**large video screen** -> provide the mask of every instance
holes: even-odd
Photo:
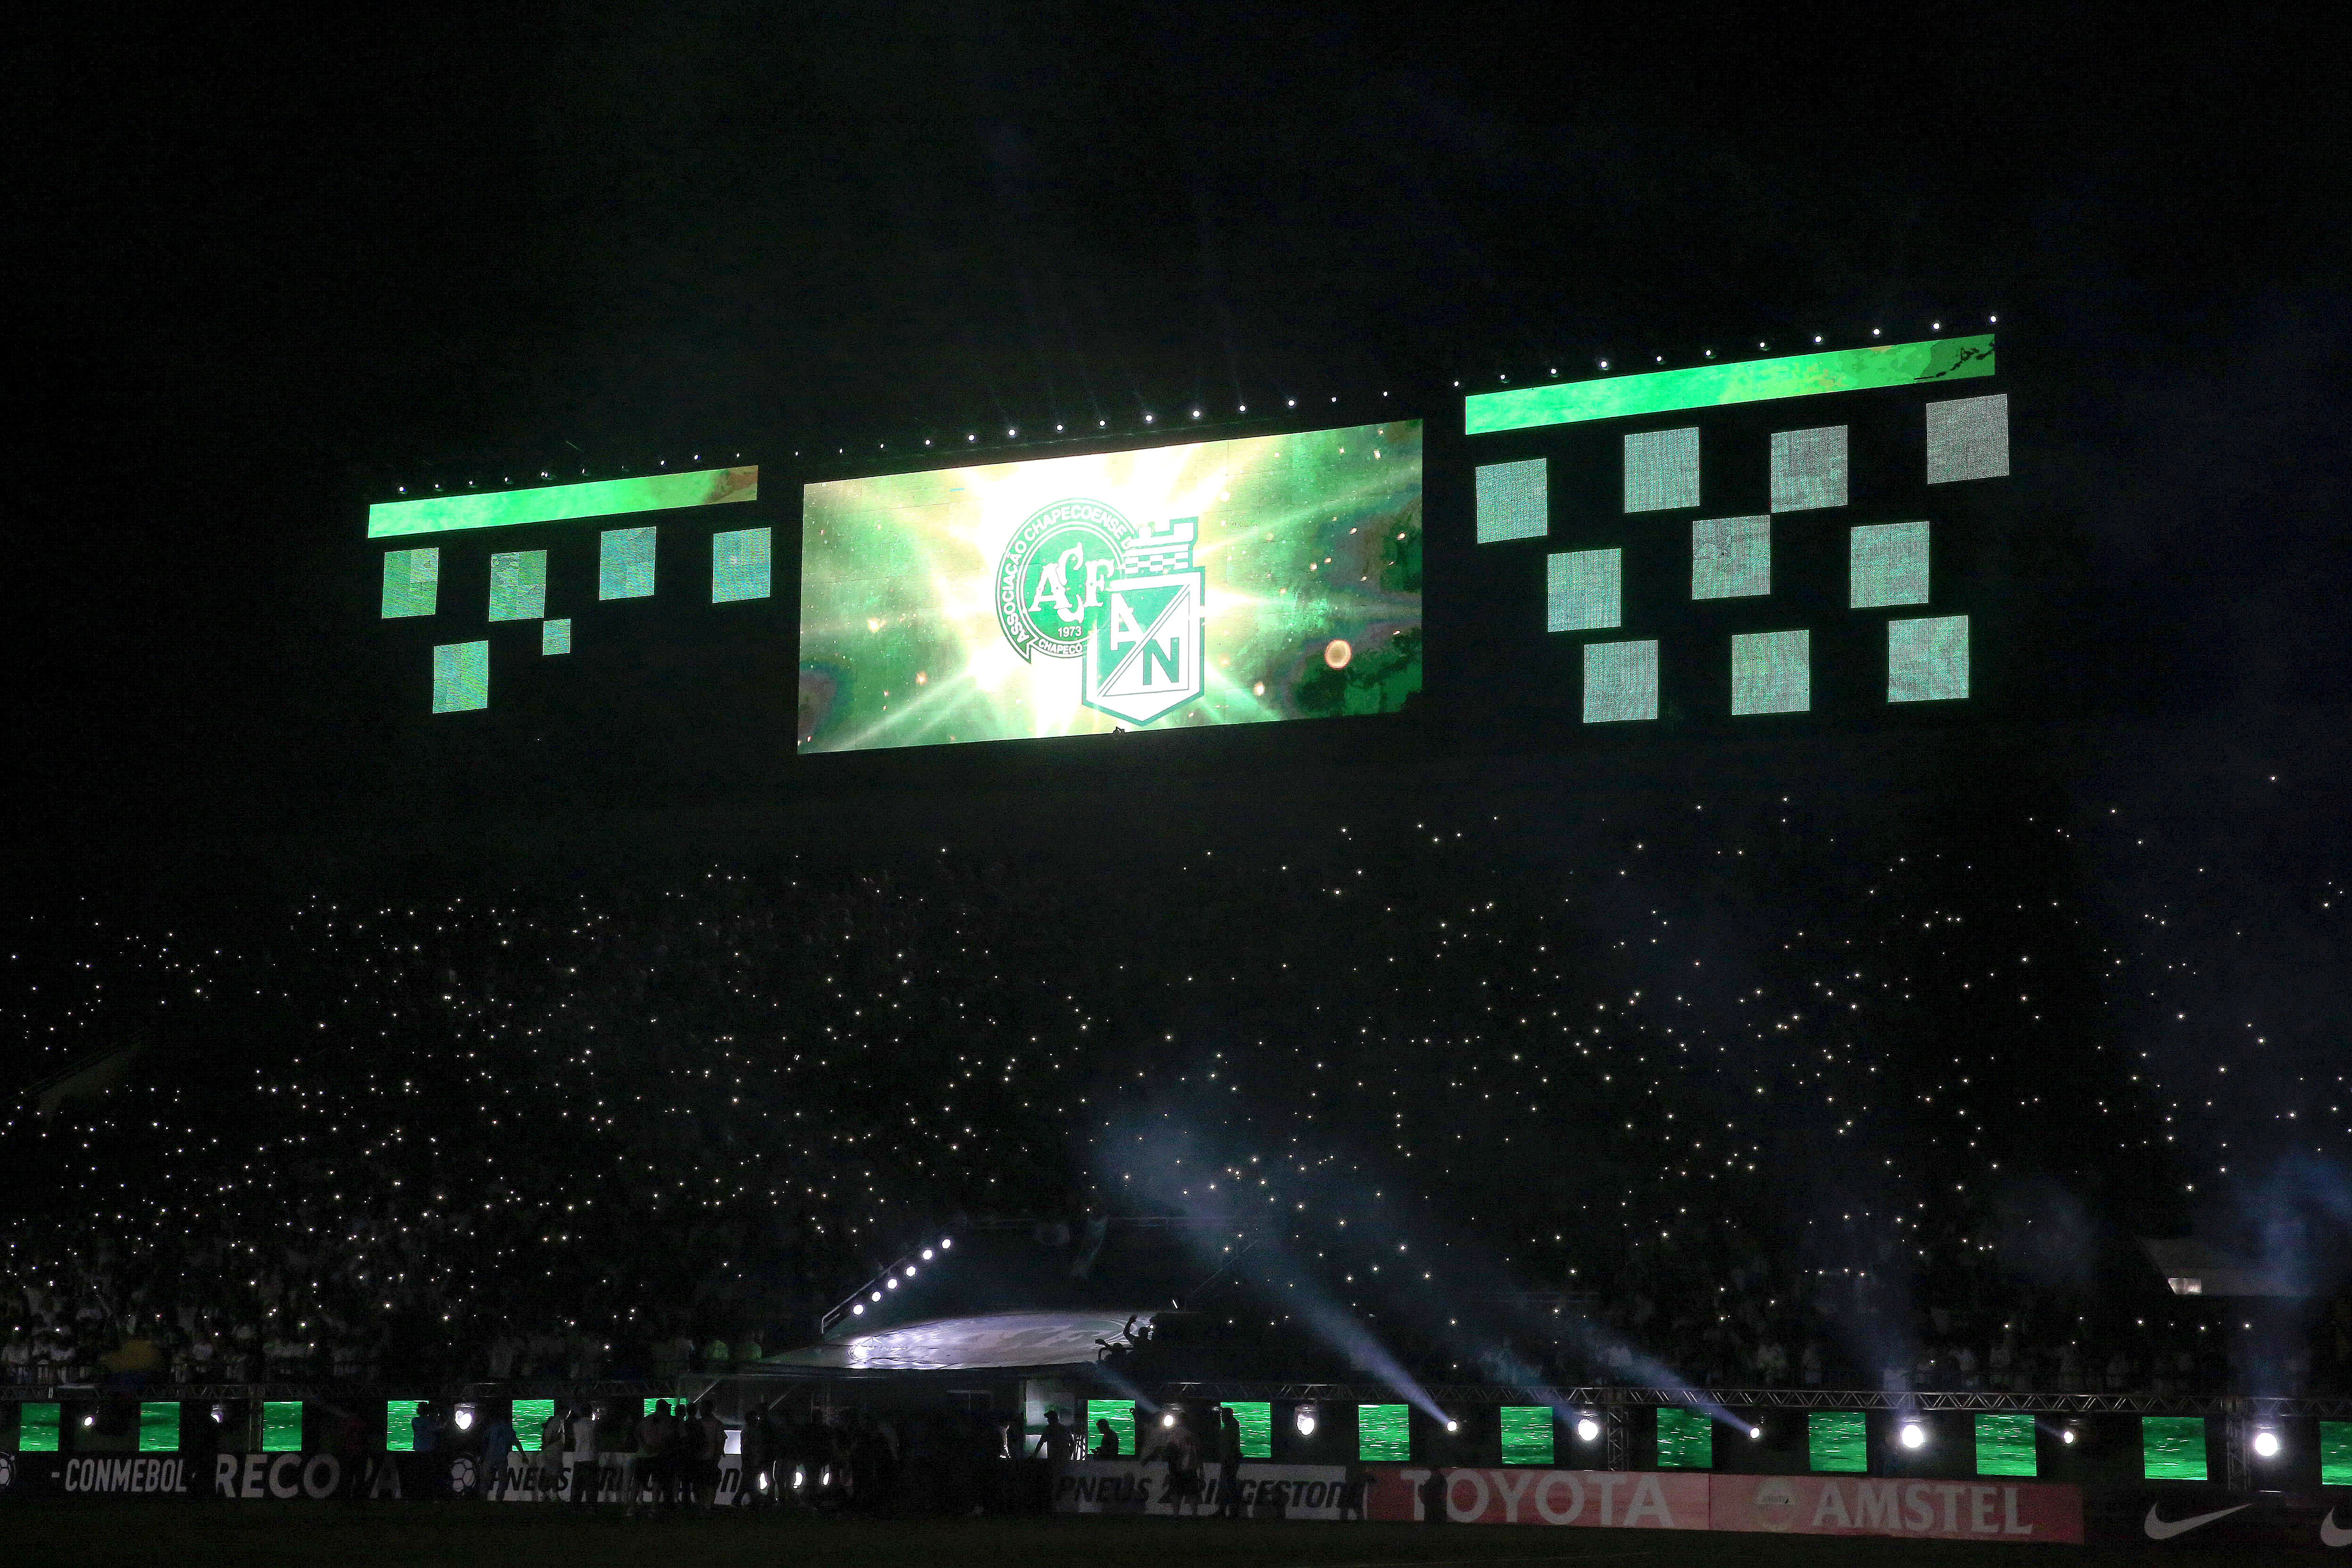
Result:
[[[1422,427],[1416,420],[1380,425],[879,476],[807,485],[803,507],[799,749],[814,752],[1394,712],[1422,686]]]

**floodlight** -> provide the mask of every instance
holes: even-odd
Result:
[[[1763,1428],[1759,1426],[1753,1426],[1748,1428],[1748,1435],[1751,1440],[1760,1440],[1763,1436]]]
[[[886,1280],[886,1289],[896,1289],[898,1286],[898,1279],[894,1277]]]
[[[2074,1428],[2071,1426],[2063,1429],[2060,1435],[2062,1443],[2070,1446],[2075,1443],[2077,1439],[2077,1434]]]
[[[1450,1434],[1458,1432],[1458,1422],[1452,1418],[1447,1418],[1444,1424],[1446,1431]]]
[[[862,1303],[853,1305],[853,1315],[862,1315],[865,1310],[865,1305]]]
[[[934,1256],[934,1250],[930,1248],[924,1248],[920,1255],[923,1259],[927,1261],[932,1259]]]
[[[1906,1422],[1900,1429],[1899,1439],[1904,1447],[1916,1450],[1925,1446],[1928,1436],[1925,1427],[1916,1422]]]
[[[1161,1420],[1162,1428],[1171,1428],[1175,1426],[1177,1420],[1176,1413],[1172,1409],[1163,1412]]]
[[[871,1292],[871,1300],[878,1303],[883,1299],[879,1291]]]
[[[2265,1459],[2274,1458],[2281,1451],[2281,1441],[2275,1431],[2264,1429],[2257,1432],[2252,1440],[2252,1448],[2257,1457]]]
[[[1601,1431],[1600,1426],[1590,1415],[1580,1417],[1576,1424],[1575,1432],[1580,1441],[1590,1443],[1597,1440]]]
[[[1295,1413],[1294,1423],[1297,1431],[1301,1437],[1312,1437],[1317,1426],[1317,1417],[1312,1406],[1300,1406]]]
[[[907,1278],[911,1278],[915,1276],[917,1272],[916,1266],[909,1265],[905,1268],[904,1273]]]
[[[455,1424],[460,1431],[469,1430],[475,1418],[475,1407],[468,1404],[461,1404],[457,1408],[455,1414]]]

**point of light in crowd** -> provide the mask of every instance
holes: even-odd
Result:
[[[2268,1459],[2277,1457],[2281,1449],[2281,1440],[2274,1431],[2264,1429],[2257,1433],[2252,1441],[2253,1451],[2260,1458]]]
[[[1925,1427],[1915,1422],[1905,1423],[1900,1431],[1899,1439],[1903,1447],[1909,1449],[1916,1449],[1923,1447],[1928,1438]]]
[[[1601,1429],[1599,1424],[1591,1417],[1588,1415],[1579,1418],[1575,1427],[1576,1435],[1580,1441],[1590,1443],[1596,1440],[1600,1434]]]
[[[794,1490],[804,1489],[806,1477],[804,1468],[796,1468],[793,1472],[792,1484]]]
[[[951,1239],[944,1237],[939,1245],[941,1249],[945,1249],[950,1247],[952,1244]]]

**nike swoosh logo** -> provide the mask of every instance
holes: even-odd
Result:
[[[2159,1541],[2169,1539],[2252,1506],[2248,1503],[2174,1521],[2159,1520],[2157,1505],[2152,1504],[2144,1524],[2145,1532],[2149,1539]]]
[[[2335,1522],[2335,1510],[2332,1507],[2321,1522],[2320,1537],[2324,1545],[2330,1548],[2341,1548],[2352,1545],[2352,1528],[2337,1527]]]

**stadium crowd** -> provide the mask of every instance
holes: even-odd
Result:
[[[0,1131],[0,1158],[42,1178],[4,1220],[0,1353],[12,1381],[654,1377],[730,1369],[814,1337],[819,1316],[915,1240],[990,1215],[1190,1214],[1232,1224],[1252,1250],[1202,1306],[1229,1346],[1313,1338],[1316,1300],[1350,1315],[1423,1379],[2171,1391],[2352,1386],[2352,1303],[2341,1295],[2263,1320],[2168,1294],[2133,1238],[2185,1226],[2227,1130],[2191,1136],[2189,1096],[2137,1041],[2192,981],[2169,948],[2116,943],[2076,892],[2070,826],[2021,818],[2009,853],[1979,859],[1845,843],[1789,805],[1711,821],[1701,803],[1679,836],[1635,832],[1529,857],[1488,819],[1335,834],[1278,854],[1194,848],[1114,887],[1045,864],[926,853],[877,872],[810,862],[633,886],[216,909],[170,921],[87,906],[13,922],[4,980],[22,1087]],[[2314,1162],[2342,1168],[2341,1079],[2299,1091]]]

